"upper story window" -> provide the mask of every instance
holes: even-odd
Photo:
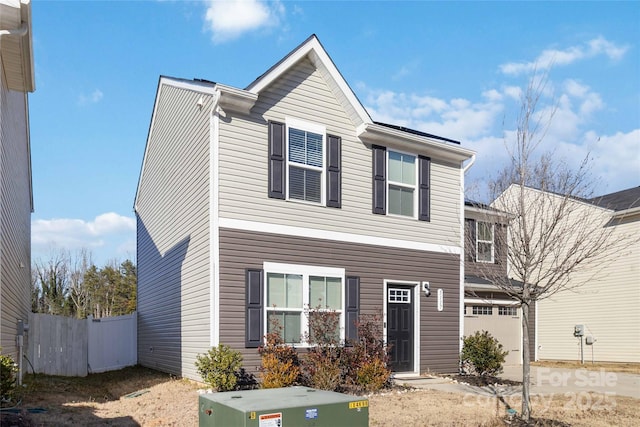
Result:
[[[373,213],[384,215],[389,214],[409,217],[424,221],[430,221],[431,193],[431,183],[430,179],[431,161],[429,157],[415,155],[389,150],[385,147],[373,145],[372,149],[373,157],[373,177],[372,190]]]
[[[494,263],[494,225],[490,223],[477,221],[476,224],[476,261],[481,262]]]
[[[324,126],[287,117],[286,123],[269,122],[269,129],[268,140],[269,148],[268,179],[269,197],[279,199],[296,200],[340,208],[341,204],[341,138],[336,136],[327,134]]]
[[[387,163],[388,171],[388,178],[387,182],[388,188],[388,213],[401,216],[415,217],[416,195],[417,195],[416,186],[417,167],[416,156],[411,155],[388,150],[388,159]]]
[[[288,193],[289,199],[293,199],[307,201],[317,203],[322,203],[323,197],[323,179],[324,169],[323,154],[324,138],[322,134],[291,127],[288,127]]]

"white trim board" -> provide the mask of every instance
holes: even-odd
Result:
[[[426,251],[458,255],[461,253],[461,248],[453,246],[442,245],[420,242],[363,235],[358,234],[289,226],[227,218],[219,218],[219,227],[237,230],[259,232],[297,237],[312,238],[342,242],[373,245],[413,250]]]

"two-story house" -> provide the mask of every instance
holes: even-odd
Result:
[[[30,151],[30,137],[28,113],[28,93],[35,91],[31,26],[31,5],[29,0],[13,1],[0,0],[0,346],[3,354],[9,355],[22,367],[22,356],[20,352],[26,344],[22,325],[26,324],[31,307],[30,297],[31,285],[30,265],[31,251],[31,213],[33,209]]]
[[[333,310],[340,314],[340,338],[345,340],[356,336],[355,322],[361,314],[379,314],[385,340],[391,345],[393,369],[398,373],[457,372],[463,308],[462,266],[464,164],[474,153],[449,139],[373,121],[315,36],[311,36],[243,90],[210,81],[160,77],[136,196],[138,285],[138,361],[142,365],[196,379],[195,357],[221,342],[243,352],[245,367],[251,372],[260,364],[257,348],[276,321],[286,342],[304,349],[310,317],[316,309]]]
[[[472,335],[477,331],[487,331],[503,345],[503,349],[509,352],[505,359],[505,365],[522,364],[522,311],[519,302],[498,285],[509,283],[510,290],[516,293],[520,287],[517,281],[508,279],[508,227],[511,218],[509,214],[475,202],[467,201],[465,205],[465,259],[464,336]],[[532,359],[534,358],[536,349],[536,311],[535,305],[529,309],[529,346]]]
[[[604,231],[595,232],[608,234],[608,243],[595,259],[583,264],[570,276],[565,289],[539,302],[537,323],[539,344],[538,355],[539,360],[583,360],[587,361],[640,363],[640,276],[640,187],[633,187],[585,200],[576,200],[572,202],[579,207],[580,219],[586,222],[600,221]],[[580,324],[583,336],[574,336],[574,328]],[[573,223],[565,228],[578,231],[581,225]]]

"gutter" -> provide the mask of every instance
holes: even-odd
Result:
[[[467,174],[465,173],[472,167],[475,162],[476,158],[476,154],[474,152],[471,157],[469,163],[463,167],[463,173]]]

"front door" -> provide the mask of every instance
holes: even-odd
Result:
[[[402,286],[390,284],[387,290],[387,342],[390,347],[390,359],[391,369],[395,372],[401,372],[414,371],[414,316],[413,287],[407,286]]]

